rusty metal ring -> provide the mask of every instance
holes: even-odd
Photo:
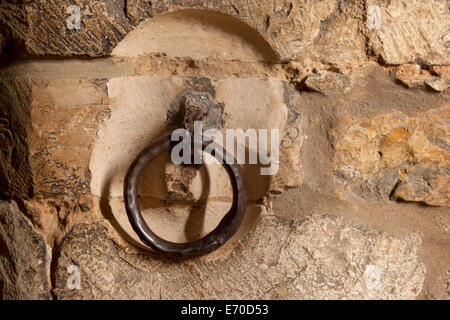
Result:
[[[149,146],[140,152],[129,168],[125,179],[124,188],[124,198],[127,215],[133,229],[137,234],[143,243],[164,256],[173,259],[182,260],[201,256],[213,252],[221,246],[233,236],[241,224],[245,214],[247,199],[241,167],[234,158],[233,164],[226,164],[225,161],[220,161],[226,157],[231,157],[224,148],[213,148],[216,152],[212,152],[211,154],[222,163],[228,174],[231,182],[233,193],[233,200],[231,208],[228,212],[222,219],[216,228],[202,238],[191,242],[183,243],[176,243],[165,240],[159,237],[149,228],[142,215],[138,204],[137,189],[139,178],[146,166],[160,154],[171,149],[172,144],[170,136],[163,138]],[[209,144],[215,144],[215,142],[203,143],[203,151]]]

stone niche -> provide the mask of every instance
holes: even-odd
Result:
[[[153,141],[168,132],[167,121],[167,113],[172,101],[181,93],[188,90],[193,81],[200,81],[212,88],[216,100],[224,105],[224,129],[278,129],[284,133],[287,121],[288,109],[285,103],[283,82],[276,78],[260,79],[256,78],[212,79],[203,78],[134,76],[115,78],[108,81],[108,93],[111,100],[111,114],[109,120],[100,126],[96,133],[97,137],[93,145],[89,169],[92,174],[91,183],[91,193],[97,197],[109,197],[112,214],[129,235],[133,233],[129,226],[123,203],[123,186],[125,174],[130,164],[139,152]],[[168,207],[169,193],[173,198],[175,190],[167,183],[169,179],[185,179],[183,167],[167,167],[171,163],[169,154],[164,154],[148,167],[142,176],[139,193],[147,222],[157,230],[161,229],[161,236],[176,242],[191,240],[193,235],[187,233],[195,230],[200,237],[213,229],[231,206],[232,196],[231,186],[225,169],[219,164],[206,165],[194,173],[191,181],[186,181],[184,195],[179,195],[185,202],[172,201]],[[272,177],[259,174],[261,165],[255,165],[243,165],[248,197],[248,218],[254,221],[263,210],[263,206],[256,203],[270,191]],[[185,231],[187,227],[193,228]]]
[[[167,76],[135,75],[115,77],[107,80],[106,84],[110,113],[107,120],[98,127],[92,149],[89,166],[91,174],[90,191],[94,196],[108,198],[110,211],[121,231],[141,245],[140,241],[132,230],[125,212],[123,200],[123,184],[127,169],[138,153],[156,139],[169,132],[168,115],[171,104],[183,93],[194,90],[207,92],[216,102],[223,105],[223,135],[226,129],[278,129],[282,139],[288,126],[289,104],[289,94],[294,94],[287,83],[274,77],[243,77]],[[246,25],[228,16],[211,11],[193,10],[183,10],[162,15],[142,23],[122,40],[111,53],[116,58],[138,59],[157,54],[172,59],[186,58],[196,60],[211,58],[217,59],[223,63],[236,60],[248,62],[269,61],[276,59],[272,49],[262,37]],[[139,186],[139,194],[144,217],[157,234],[170,241],[183,242],[199,238],[213,230],[231,206],[232,189],[225,169],[217,163],[204,166],[187,181],[185,169],[170,164],[169,154],[164,154],[148,167],[144,173]],[[237,238],[250,229],[266,210],[260,201],[273,189],[277,187],[273,177],[259,174],[261,165],[243,165],[248,197],[247,217]],[[184,191],[175,190],[179,183],[183,184]],[[297,130],[295,121],[291,121],[292,130]],[[172,201],[175,196],[178,200]]]

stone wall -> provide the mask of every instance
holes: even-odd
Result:
[[[288,0],[244,1],[53,0],[7,1],[0,2],[0,262],[0,299],[224,299],[450,299],[450,90],[450,15],[448,0],[386,1]],[[280,129],[280,169],[275,176],[260,176],[261,164],[243,166],[248,198],[246,218],[240,230],[225,246],[207,256],[183,262],[165,261],[142,244],[128,222],[122,197],[124,174],[137,153],[171,127],[168,118],[170,107],[189,90],[202,91],[223,108],[223,129]],[[223,168],[213,163],[193,172],[167,163],[169,157],[160,157],[146,169],[139,186],[140,204],[147,222],[160,235],[175,242],[197,239],[214,228],[231,205],[232,191]],[[70,5],[80,8],[80,28],[68,28],[68,22],[74,22]]]

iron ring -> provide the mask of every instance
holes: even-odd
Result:
[[[172,143],[170,136],[166,136],[141,151],[132,163],[127,172],[124,184],[124,198],[127,215],[133,229],[143,243],[155,251],[166,257],[171,259],[182,260],[202,256],[212,252],[219,248],[235,234],[242,222],[245,214],[247,199],[243,176],[241,167],[233,157],[233,164],[228,164],[224,162],[225,157],[230,157],[226,150],[221,147],[212,149],[211,155],[221,162],[228,174],[230,179],[233,192],[233,199],[231,208],[222,219],[215,229],[200,239],[194,241],[183,243],[176,243],[165,240],[156,235],[149,227],[145,221],[140,210],[138,202],[137,189],[139,178],[147,165],[162,153],[171,149]],[[209,144],[215,144],[215,142],[207,142],[203,144],[203,152]]]

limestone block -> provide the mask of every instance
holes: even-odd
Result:
[[[400,113],[381,115],[365,120],[343,119],[333,132],[336,151],[334,162],[334,171],[338,194],[349,201],[359,198],[371,201],[388,198],[392,196],[408,201],[415,201],[422,202],[432,205],[449,206],[449,176],[448,167],[450,163],[449,146],[449,108],[445,108],[410,117]]]
[[[197,60],[213,57],[220,60],[231,60],[250,61],[267,60],[272,61],[277,59],[275,54],[265,40],[247,25],[232,17],[208,10],[182,10],[143,21],[139,26],[128,34],[112,51],[112,56],[125,57],[135,57],[143,55],[151,55],[160,54],[169,58],[186,57]]]
[[[410,63],[418,61],[427,64],[446,65],[450,64],[450,50],[449,46],[450,36],[448,32],[450,25],[450,14],[448,1],[434,0],[396,0],[387,2],[379,0],[366,1],[367,10],[371,7],[378,9],[371,12],[379,11],[379,16],[375,18],[379,20],[378,25],[368,23],[369,39],[369,44],[376,55],[379,55],[387,64],[399,64]]]
[[[98,127],[109,117],[110,111],[105,102],[104,81],[99,80],[60,79],[56,80],[35,80],[32,91],[32,108],[30,113],[32,125],[32,129],[30,133],[30,164],[33,175],[34,193],[41,197],[65,197],[74,198],[80,195],[90,193],[91,172],[89,170],[89,162]]]
[[[65,79],[54,79],[42,80],[34,79],[32,80],[2,80],[4,93],[0,107],[1,116],[2,150],[3,155],[0,160],[2,188],[7,188],[1,191],[14,196],[27,198],[33,195],[39,197],[59,197],[66,196],[72,199],[78,195],[90,193],[90,178],[89,164],[92,143],[95,139],[97,127],[110,116],[102,80]]]
[[[349,78],[341,74],[335,72],[331,72],[323,71],[323,72],[311,75],[306,78],[304,83],[308,88],[322,93],[329,96],[346,92],[350,89],[351,83]]]
[[[435,91],[440,92],[445,91],[450,85],[450,75],[446,72],[444,67],[439,67],[431,68],[431,72],[427,70],[422,69],[419,65],[413,64],[405,64],[398,67],[395,75],[397,80],[409,88],[420,87],[425,86]]]
[[[30,197],[33,193],[33,186],[30,165],[28,161],[30,151],[29,148],[29,138],[28,133],[31,126],[30,114],[31,104],[31,85],[29,81],[21,80],[2,80],[0,82],[0,152],[1,156],[0,161],[0,192],[13,197]]]
[[[17,4],[4,1],[0,7],[0,22],[6,27],[4,32],[5,42],[14,44],[11,48],[23,46],[27,53],[38,55],[78,55],[101,56],[109,55],[117,44],[129,33],[134,30],[138,33],[142,26],[138,24],[147,19],[162,19],[165,13],[185,9],[196,9],[197,13],[181,14],[178,19],[176,14],[169,18],[170,26],[193,22],[196,32],[186,33],[186,30],[181,30],[185,40],[194,44],[183,48],[192,54],[192,58],[202,57],[206,52],[199,49],[210,46],[206,53],[213,48],[207,43],[202,43],[200,38],[205,28],[216,29],[218,35],[234,35],[231,50],[236,49],[236,43],[240,43],[239,50],[231,54],[245,57],[249,53],[254,59],[254,51],[239,40],[249,38],[261,49],[260,43],[269,43],[256,55],[271,60],[275,57],[279,59],[287,60],[306,55],[333,65],[351,66],[360,64],[364,60],[365,52],[364,36],[360,31],[364,9],[359,3],[340,4],[337,0],[320,1],[316,0],[297,2],[282,0],[266,0],[257,2],[238,0],[231,3],[205,0],[199,1],[182,0],[169,2],[163,0],[150,2],[143,0],[123,1],[119,0],[90,2],[82,0],[71,1],[65,0],[39,1]],[[163,28],[164,24],[159,20],[157,37],[162,40],[154,41],[149,47],[166,42],[165,47],[174,47],[163,38],[171,31]],[[80,29],[71,29],[67,28],[67,21],[74,22],[76,12],[68,10],[71,5],[78,5],[80,17]],[[218,44],[218,48],[225,47],[223,53],[219,52],[219,56],[232,52],[225,41]],[[233,18],[235,22],[223,23],[217,28],[218,21],[228,21]],[[208,36],[207,40],[218,42]],[[257,31],[249,32],[250,28]],[[205,18],[208,24],[204,25]]]
[[[51,249],[46,243],[42,234],[36,231],[32,224],[18,208],[15,202],[0,201],[0,298],[8,300],[27,299],[51,299],[50,271],[51,253]]]
[[[286,93],[286,86],[279,79],[239,78],[212,80],[204,78],[174,77],[169,78],[161,77],[136,76],[132,77],[113,78],[107,83],[111,114],[106,122],[100,126],[93,148],[89,169],[92,173],[91,192],[97,196],[110,199],[110,206],[113,214],[122,229],[132,238],[136,238],[126,217],[122,200],[124,178],[129,166],[138,153],[161,135],[168,134],[166,119],[171,104],[179,94],[190,88],[193,81],[202,81],[211,86],[215,101],[224,105],[224,121],[223,136],[226,137],[225,129],[269,129],[278,129],[282,138],[289,123],[295,147],[291,153],[292,158],[299,160],[302,137],[298,133],[298,119],[292,114],[296,101],[288,101],[293,93]],[[216,162],[203,166],[187,181],[176,179],[174,171],[168,179],[167,173],[170,155],[162,154],[143,172],[138,191],[140,196],[147,199],[176,200],[168,196],[175,193],[183,199],[204,202],[205,200],[232,205],[232,190],[228,175],[223,167]],[[271,188],[273,177],[261,175],[259,164],[242,164],[249,202],[254,202],[267,195]],[[287,169],[291,163],[287,162],[282,165],[284,169],[277,178],[279,188],[283,188],[283,181],[290,179],[291,186],[298,182],[301,169],[300,162],[294,174]],[[211,216],[212,222],[205,223],[205,228],[200,231],[202,235],[210,231],[220,220],[228,209],[219,207],[217,214]],[[181,183],[182,193],[176,190],[175,183]],[[155,225],[173,225],[165,221]],[[181,229],[176,236],[185,237]],[[150,217],[153,210],[143,211]],[[164,205],[160,204],[155,212],[163,209]],[[285,158],[289,157],[285,151],[280,151]],[[132,97],[126,92],[133,92]],[[212,157],[205,155],[205,160]],[[182,221],[178,221],[179,225],[183,226]],[[152,221],[158,221],[156,216]],[[270,143],[267,150],[271,150]]]
[[[417,234],[399,238],[371,229],[357,227],[336,216],[324,215],[314,215],[302,222],[287,220],[271,216],[265,216],[252,233],[240,240],[239,245],[227,253],[180,263],[168,263],[148,255],[141,255],[123,246],[105,221],[77,225],[64,239],[60,256],[57,263],[56,286],[55,293],[59,299],[194,299],[353,299],[412,299],[418,295],[423,285],[426,269],[417,256],[421,238]],[[69,290],[66,285],[68,277],[66,270],[69,265],[76,265],[81,271],[81,286],[79,290]]]

